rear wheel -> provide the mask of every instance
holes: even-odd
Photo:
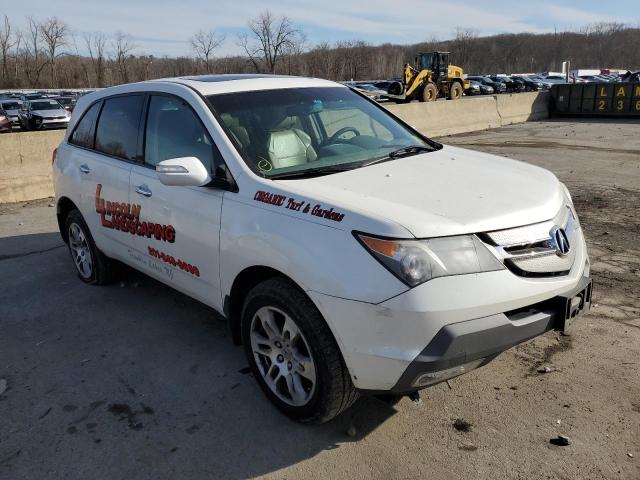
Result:
[[[324,319],[309,298],[291,282],[283,278],[272,278],[256,286],[246,298],[241,317],[241,327],[245,352],[254,375],[262,390],[275,406],[289,416],[303,423],[322,423],[330,420],[345,410],[357,400],[358,396],[336,342]]]
[[[424,102],[428,102],[435,101],[437,97],[437,89],[436,85],[432,82],[428,82],[425,86],[422,92],[421,101]]]
[[[108,283],[111,278],[111,269],[110,260],[97,248],[89,230],[82,216],[78,210],[73,210],[66,216],[65,225],[68,241],[68,248],[77,270],[79,277],[84,283],[102,285]]]
[[[449,95],[450,100],[457,100],[461,98],[463,93],[463,89],[462,85],[458,82],[457,81],[452,83]]]

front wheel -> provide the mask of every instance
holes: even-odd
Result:
[[[438,91],[436,85],[432,82],[428,82],[424,87],[420,100],[423,102],[430,102],[436,100]]]
[[[272,278],[256,286],[248,295],[245,301],[241,317],[242,336],[246,355],[254,375],[262,390],[274,405],[284,413],[302,423],[314,424],[323,423],[332,419],[352,405],[358,397],[334,337],[320,313],[308,297],[291,282],[283,278]]]

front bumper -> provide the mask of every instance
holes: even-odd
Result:
[[[65,118],[61,119],[54,118],[50,119],[31,118],[28,120],[30,129],[48,129],[63,128],[67,128],[70,120],[69,118]]]
[[[486,363],[502,351],[554,328],[560,328],[560,309],[557,304],[580,290],[589,277],[588,261],[584,239],[580,239],[572,269],[565,275],[541,278],[521,277],[506,269],[498,271],[436,278],[379,304],[372,304],[330,296],[312,291],[307,292],[332,329],[356,388],[371,392],[393,392],[404,393],[422,388],[414,385],[416,375],[422,372],[432,373],[480,359]]]
[[[435,384],[487,364],[498,355],[512,347],[538,336],[552,329],[565,331],[566,321],[575,319],[577,315],[587,312],[591,305],[591,278],[584,276],[574,290],[537,304],[507,312],[445,326],[436,335],[422,352],[413,360],[391,391],[393,393],[406,393]],[[582,300],[573,311],[567,312],[567,306],[576,296]]]

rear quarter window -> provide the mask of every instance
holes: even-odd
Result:
[[[90,107],[84,114],[78,123],[69,140],[72,144],[86,148],[93,148],[94,138],[94,127],[102,102],[97,102]]]

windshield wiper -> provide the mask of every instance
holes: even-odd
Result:
[[[406,146],[393,151],[383,156],[370,161],[359,165],[360,167],[364,167],[392,160],[398,158],[417,154],[421,152],[431,152],[435,150],[433,148],[420,145],[409,145],[411,146]]]
[[[290,172],[285,172],[269,176],[265,178],[274,179],[283,179],[306,178],[328,174],[343,172],[353,169],[355,167],[337,166],[328,166],[326,167],[319,167]]]
[[[403,147],[393,151],[386,155],[390,158],[398,158],[404,156],[417,154],[421,152],[432,152],[434,148],[421,145],[408,145],[410,146]]]

